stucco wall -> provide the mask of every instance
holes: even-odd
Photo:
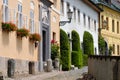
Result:
[[[71,22],[72,23],[68,23],[64,26],[59,27],[61,28],[67,32],[67,33],[71,33],[72,30],[76,30],[79,34],[81,43],[83,42],[83,39],[84,31],[87,31],[91,33],[93,37],[94,43],[94,47],[96,47],[97,51],[97,55],[98,53],[98,31],[99,23],[98,25],[99,21],[99,16],[98,12],[97,12],[92,8],[81,0],[74,0],[76,1],[72,0],[64,0],[64,13],[61,13],[60,21],[67,21],[67,11],[66,6],[67,8],[67,1],[70,5],[70,8],[73,12],[73,7],[77,8],[75,9],[78,10],[79,8],[80,14],[80,23],[78,23],[77,11],[76,12],[76,21],[74,21],[74,16],[73,18]],[[83,16],[84,12],[86,16],[86,25],[84,25],[84,21]],[[95,31],[94,25],[92,21],[93,20],[97,21],[96,22],[96,29]],[[90,26],[88,26],[88,15],[90,18]]]
[[[96,79],[97,80],[120,80],[120,76],[119,78],[120,72],[119,74],[120,66],[120,57],[116,56],[90,56],[88,60],[88,73],[93,75]]]
[[[0,25],[0,56],[2,57],[6,57],[11,58],[24,60],[37,61],[38,59],[38,46],[36,49],[34,43],[30,42],[28,36],[26,39],[25,37],[21,39],[22,38],[17,38],[15,30],[14,32],[7,33],[2,31],[1,27],[1,23]],[[22,12],[23,16],[26,16],[27,18],[26,22],[28,23],[24,26],[22,26],[28,29],[29,29],[29,26],[30,22],[29,24],[30,14],[30,1],[33,1],[34,3],[34,14],[35,26],[35,30],[36,28],[35,32],[38,32],[38,23],[39,25],[38,20],[39,17],[38,12],[38,0],[24,0],[26,1],[21,0],[20,4],[21,2],[23,9],[22,7]],[[14,16],[16,20],[15,19],[15,23],[17,23],[17,18],[18,4],[18,0],[8,0],[8,7],[12,14],[10,15]],[[0,24],[2,21],[2,2],[3,4],[2,0],[0,0],[0,11],[1,15],[0,13],[1,18],[0,19]],[[13,8],[15,10],[15,14],[13,15],[13,11],[12,13]]]

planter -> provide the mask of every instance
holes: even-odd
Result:
[[[35,42],[42,40],[41,39],[39,34],[37,33],[33,33],[35,34],[30,34],[29,39],[30,41]]]
[[[17,36],[20,37],[25,37],[29,36],[29,30],[28,30],[24,28],[20,28],[22,29],[18,29],[17,32]]]
[[[16,25],[10,22],[6,23],[2,22],[2,30],[6,32],[16,31],[17,29]]]

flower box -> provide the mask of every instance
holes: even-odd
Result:
[[[24,28],[20,28],[22,29],[18,29],[17,32],[17,36],[20,37],[25,37],[29,36],[29,30],[28,30]]]
[[[29,40],[34,42],[42,40],[41,39],[41,38],[39,34],[37,33],[33,33],[35,34],[30,34],[29,39]]]
[[[17,29],[16,25],[10,22],[7,23],[6,21],[6,23],[2,22],[2,30],[7,32],[16,31]]]

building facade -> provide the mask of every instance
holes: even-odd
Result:
[[[64,30],[66,30],[64,31],[70,35],[70,39],[71,38],[71,34],[72,30],[73,30],[77,31],[80,37],[80,41],[82,45],[83,41],[83,36],[85,31],[87,31],[93,36],[94,46],[94,54],[99,54],[98,51],[98,35],[99,19],[99,11],[100,11],[95,5],[90,2],[86,0],[61,0],[61,12],[60,21],[68,21],[67,12],[70,8],[73,13],[73,16],[71,22],[72,23],[67,23],[66,25],[59,27]]]
[[[103,12],[100,13],[100,27],[101,29],[104,25],[103,26],[103,21],[106,21],[107,22],[107,26],[105,27],[106,28],[101,30],[101,34],[104,38],[106,42],[107,51],[111,45],[113,49],[112,55],[115,56],[120,55],[120,35],[119,37],[120,33],[120,4],[119,0],[103,0],[105,1],[99,0],[100,1],[96,0],[94,1],[95,0],[93,0],[94,2],[96,1],[96,4],[100,6],[99,7],[103,9]],[[108,54],[108,51],[107,52]]]
[[[13,4],[13,0],[0,0],[0,65],[1,63],[0,72],[1,72],[3,76],[14,76],[26,74],[34,74],[40,71],[42,71],[44,70],[43,66],[44,68],[43,62],[48,60],[51,56],[50,55],[50,43],[51,37],[50,33],[51,31],[50,18],[50,14],[51,12],[50,7],[52,4],[53,3],[49,0],[14,0],[14,2]],[[35,33],[40,34],[41,38],[41,41],[39,42],[32,42],[29,40],[29,36],[27,37],[23,37],[21,38],[17,36],[17,31],[7,32],[3,31],[2,26],[2,22],[5,23],[13,23],[18,27],[16,28],[21,29],[23,28],[28,30],[30,34],[34,34]]]

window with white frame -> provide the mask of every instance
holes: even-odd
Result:
[[[86,25],[86,15],[84,14],[83,13],[84,25]]]
[[[90,17],[88,17],[88,26],[90,30],[90,25],[91,27],[90,22]]]
[[[78,9],[78,23],[80,23],[80,11]]]
[[[34,19],[34,2],[32,0],[30,3],[30,9],[31,7],[30,12],[30,28],[29,28],[31,33],[34,33],[35,29],[35,28],[34,24],[35,26],[34,22],[35,24]]]
[[[22,28],[22,4],[20,3],[18,3],[18,28]]]
[[[32,10],[30,10],[30,32],[33,33],[34,33],[34,11]]]
[[[75,7],[73,8],[74,14],[74,21],[76,21],[76,8]]]
[[[64,4],[63,0],[61,0],[61,13],[64,14]]]
[[[8,0],[3,0],[3,22],[8,22],[8,16],[9,18],[8,13],[9,15],[8,6]]]

